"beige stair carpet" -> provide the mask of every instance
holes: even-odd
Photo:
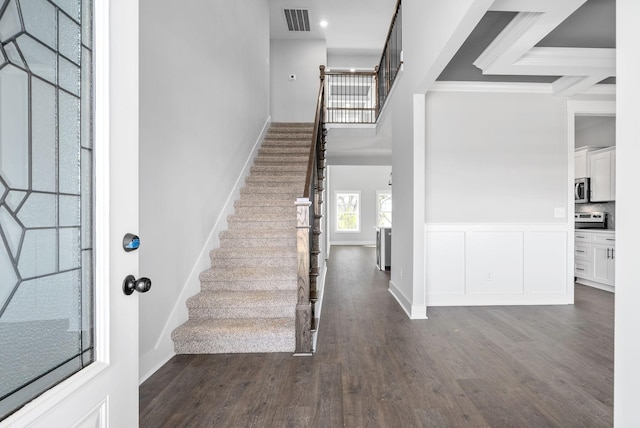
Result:
[[[273,123],[263,142],[240,197],[235,203],[235,213],[228,217],[228,229],[220,234],[220,247],[211,252],[211,268],[200,274],[201,292],[187,300],[189,320],[172,332],[175,349],[178,354],[218,353],[295,352],[295,308],[297,300],[296,216],[295,199],[303,193],[313,125],[306,123]]]

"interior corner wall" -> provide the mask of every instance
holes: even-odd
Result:
[[[429,92],[427,99],[426,192],[426,223],[567,223],[567,216],[555,217],[555,208],[567,209],[568,166],[566,132],[566,101],[547,94],[464,92]]]
[[[330,235],[331,245],[370,245],[375,244],[376,234],[376,191],[391,191],[389,184],[391,166],[353,166],[334,165],[329,166],[330,172],[329,192],[326,196],[329,208],[328,213],[331,217],[331,226]],[[335,192],[340,190],[359,191],[361,196],[360,209],[360,232],[335,232],[336,221]]]
[[[493,0],[466,0],[427,2],[423,0],[402,0],[403,27],[402,32],[404,65],[385,107],[390,113],[387,120],[392,120],[392,159],[394,191],[393,210],[394,224],[392,250],[392,258],[395,266],[391,273],[390,289],[411,318],[425,317],[424,258],[424,163],[422,154],[425,141],[417,141],[414,137],[414,94],[424,94],[430,85],[435,80],[487,10],[493,4]]]
[[[189,1],[188,13],[176,13],[176,3],[163,0],[140,0],[139,64],[140,68],[140,195],[139,232],[141,238],[139,275],[151,278],[154,285],[149,292],[140,296],[139,349],[141,361],[151,355],[150,361],[163,362],[172,355],[171,341],[167,338],[171,331],[163,331],[181,293],[217,220],[220,215],[269,116],[269,40],[268,1],[214,2],[203,0]],[[157,350],[159,342],[168,343],[169,349]],[[243,30],[238,29],[237,22],[243,22]]]
[[[273,122],[314,122],[318,93],[320,85],[319,70],[320,65],[326,65],[327,61],[326,41],[322,40],[295,40],[273,39],[271,43],[270,67],[271,73],[271,116]],[[291,78],[292,74],[295,78]]]

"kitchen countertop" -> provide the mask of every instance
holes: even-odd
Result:
[[[579,232],[598,233],[615,233],[615,230],[611,229],[586,229],[582,228],[584,229],[575,229],[575,232]]]

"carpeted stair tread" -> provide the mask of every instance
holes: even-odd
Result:
[[[294,317],[297,300],[297,290],[254,290],[252,291],[204,291],[193,296],[187,300],[187,306],[189,310],[198,310],[215,309],[209,317],[226,318],[237,318],[239,315],[232,315],[242,308],[246,309],[245,317],[250,318],[275,318]],[[280,313],[280,316],[272,316],[276,313]],[[263,312],[267,312],[271,315],[267,316]]]
[[[199,276],[201,282],[213,282],[217,281],[226,282],[232,281],[269,283],[271,281],[293,280],[291,284],[297,285],[297,267],[287,268],[275,267],[241,268],[236,267],[224,269],[209,269],[202,272]]]
[[[295,320],[287,318],[275,318],[271,319],[203,319],[189,320],[174,331],[172,335],[177,353],[197,354],[202,353],[245,353],[268,352],[293,352],[295,348]]]
[[[249,249],[227,248],[218,248],[211,251],[209,256],[222,259],[229,258],[248,258],[252,259],[257,258],[297,258],[297,248],[294,246],[284,246],[282,247]]]

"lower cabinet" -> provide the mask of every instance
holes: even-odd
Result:
[[[614,232],[587,232],[582,231],[576,232],[575,239],[575,267],[574,274],[578,282],[596,286],[601,285],[612,287],[615,285],[615,236]]]

